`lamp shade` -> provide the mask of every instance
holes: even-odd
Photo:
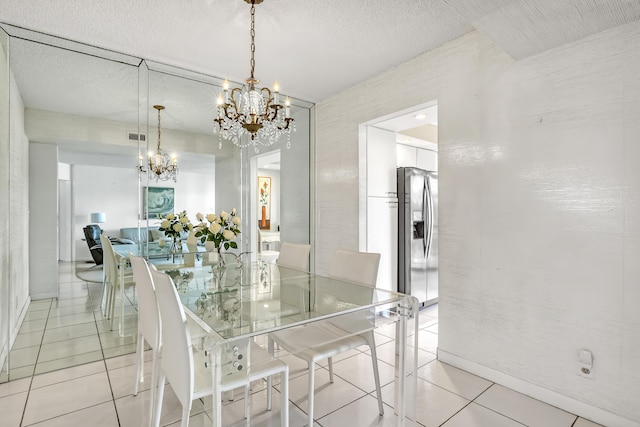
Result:
[[[99,213],[91,213],[90,215],[91,219],[91,223],[105,223],[106,221],[106,214],[102,212],[97,212]]]

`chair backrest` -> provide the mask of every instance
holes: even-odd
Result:
[[[151,275],[155,287],[162,326],[161,330],[163,347],[161,360],[162,368],[176,395],[183,406],[190,405],[193,396],[194,374],[194,364],[190,337],[184,311],[173,281],[167,274],[151,269]]]
[[[118,272],[117,265],[115,257],[115,253],[109,238],[103,235],[100,235],[100,240],[102,245],[103,251],[103,258],[104,264],[103,268],[105,280],[110,283],[110,285],[115,287],[118,282]]]
[[[378,270],[380,259],[380,254],[376,253],[358,252],[350,251],[342,249],[338,249],[333,256],[330,269],[329,276],[337,279],[365,285],[372,287],[376,286]]]
[[[306,244],[298,244],[287,242],[282,242],[278,259],[276,261],[277,264],[282,266],[304,271],[309,271],[309,261],[310,245]]]
[[[380,254],[376,253],[357,252],[339,249],[335,253],[332,259],[329,277],[358,284],[367,286],[372,289],[368,292],[357,291],[351,288],[351,293],[347,292],[342,302],[347,304],[351,302],[359,304],[373,302],[372,298],[374,295],[380,258]],[[332,324],[354,334],[370,331],[375,324],[375,315],[370,309],[365,311],[359,311],[329,320]],[[318,295],[317,307],[320,312],[331,311],[333,302],[330,295]],[[327,309],[322,305],[328,304]]]
[[[100,244],[101,228],[96,224],[90,224],[83,228],[85,238],[89,247],[90,248],[96,245]]]
[[[161,341],[161,325],[157,299],[153,282],[147,262],[144,258],[130,254],[129,258],[131,262],[132,269],[138,295],[138,330],[153,349],[159,349]]]

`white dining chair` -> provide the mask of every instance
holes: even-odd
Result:
[[[139,386],[144,376],[144,342],[148,343],[152,352],[152,373],[150,387],[150,400],[149,425],[153,425],[154,407],[157,384],[157,377],[159,365],[158,360],[161,349],[161,325],[156,294],[149,267],[145,259],[141,257],[130,255],[129,258],[132,266],[133,274],[138,294],[138,330],[136,356],[136,367],[134,391],[134,397],[138,394]]]
[[[105,301],[105,317],[110,320],[110,330],[113,330],[115,308],[117,296],[121,286],[124,287],[135,284],[131,271],[121,272],[117,263],[115,252],[108,237],[101,235],[100,238],[103,250],[104,289],[103,294],[106,290]],[[122,289],[121,308],[120,313],[120,319],[122,330],[124,330],[124,289]]]
[[[279,255],[276,261],[278,265],[303,271],[308,271],[309,267],[309,255],[311,246],[307,244],[299,244],[287,242],[282,242],[280,249]]]
[[[334,382],[332,357],[344,352],[367,344],[370,348],[380,416],[384,413],[381,391],[373,326],[369,313],[357,312],[345,319],[312,323],[307,325],[283,330],[269,334],[269,350],[272,355],[274,351],[274,343],[283,349],[307,362],[309,372],[308,395],[308,425],[313,426],[315,385],[315,364],[324,359],[328,359],[330,382]],[[368,286],[374,288],[376,284],[380,254],[339,250],[333,255],[329,276],[333,278]],[[353,333],[354,329],[361,333]]]
[[[191,340],[183,307],[171,278],[167,275],[152,269],[151,274],[155,287],[162,327],[161,332],[162,347],[161,368],[158,380],[159,385],[154,420],[155,426],[159,426],[165,383],[167,379],[182,406],[182,416],[181,427],[188,427],[192,400],[212,395],[214,391],[210,369],[206,367],[208,360],[203,351],[194,351]],[[281,379],[281,426],[288,426],[289,420],[288,395],[288,365],[274,358],[251,340],[249,354],[249,365],[246,369],[246,375],[223,375],[220,393],[241,387],[245,387],[245,415],[248,425],[250,413],[248,409],[249,389],[251,382],[279,374]],[[219,400],[217,406],[219,411],[221,407]]]

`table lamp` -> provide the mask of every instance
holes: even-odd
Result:
[[[91,223],[98,224],[107,222],[106,221],[106,213],[100,212],[96,212],[98,213],[91,213],[90,216]]]

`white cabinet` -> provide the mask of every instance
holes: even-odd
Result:
[[[417,166],[418,168],[430,171],[438,171],[438,153],[435,151],[423,149],[417,149]]]
[[[367,129],[367,196],[390,197],[396,197],[397,190],[396,185],[396,150],[395,133],[390,131],[384,130],[369,126]]]
[[[397,290],[397,220],[398,210],[396,198],[373,197],[367,197],[367,252],[381,253],[381,257],[379,266],[377,283],[376,287],[388,290]]]
[[[417,167],[417,153],[418,149],[416,147],[402,144],[396,144],[396,150],[397,160],[396,167]]]

